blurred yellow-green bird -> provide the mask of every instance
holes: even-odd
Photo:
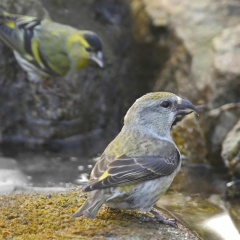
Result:
[[[103,58],[101,41],[97,34],[91,31],[87,31],[79,30],[70,26],[54,22],[48,19],[42,19],[34,17],[17,15],[10,14],[4,11],[1,11],[0,16],[0,39],[12,49],[19,64],[28,73],[28,79],[34,82],[38,82],[44,78],[48,78],[52,76],[62,76],[76,72],[87,65],[91,61],[95,62],[101,67],[103,67]]]
[[[152,209],[153,205],[158,201],[161,196],[169,187],[180,168],[181,162],[180,153],[172,138],[170,133],[172,125],[177,115],[184,115],[197,111],[193,104],[188,101],[183,99],[172,93],[164,92],[157,92],[147,94],[138,99],[128,111],[124,119],[124,125],[121,131],[111,143],[107,147],[94,167],[91,173],[89,183],[83,190],[88,193],[87,200],[83,205],[72,217],[84,216],[90,218],[94,218],[102,205],[105,204],[111,208],[126,209],[139,209],[144,213],[149,211],[154,215],[153,219],[169,225],[175,226],[175,220],[166,220],[158,213]]]

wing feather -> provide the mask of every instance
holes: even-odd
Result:
[[[36,30],[41,26],[43,22],[50,22],[50,20],[42,19],[33,17],[16,15],[7,15],[5,16],[0,16],[0,38],[8,45],[13,49],[19,53],[21,57],[27,59],[27,61],[35,67],[40,69],[46,73],[52,75],[58,75],[51,68],[42,53],[38,43]],[[37,43],[34,46],[33,43]],[[32,47],[35,46],[35,48]]]
[[[142,156],[130,157],[126,155],[123,155],[115,159],[112,159],[112,161],[106,160],[107,156],[105,155],[102,156],[98,165],[104,164],[104,169],[106,174],[106,178],[99,180],[94,177],[98,177],[100,173],[93,169],[93,179],[90,183],[84,190],[87,191],[112,187],[114,187],[143,182],[143,181],[155,179],[160,177],[169,175],[174,172],[177,167],[180,163],[180,156],[179,152],[173,144],[169,143],[167,146],[167,151],[162,150],[162,154],[155,156]],[[99,169],[99,167],[96,168]]]

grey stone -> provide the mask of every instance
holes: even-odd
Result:
[[[238,120],[238,121],[233,128],[229,131],[224,140],[222,144],[222,148],[221,155],[224,162],[226,166],[229,170],[231,174],[239,177],[240,179],[240,120]]]
[[[214,109],[205,113],[203,120],[202,118],[202,123],[204,134],[206,138],[206,143],[208,155],[208,161],[212,163],[216,167],[220,167],[222,163],[221,155],[222,143],[229,132],[237,122],[240,116],[240,103],[231,103],[223,105],[219,108]]]

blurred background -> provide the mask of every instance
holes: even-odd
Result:
[[[176,217],[196,231],[205,239],[239,239],[240,221],[239,203],[240,191],[240,45],[240,2],[236,0],[203,0],[199,1],[183,0],[67,0],[1,0],[1,4],[8,12],[45,18],[81,29],[88,29],[96,32],[102,40],[105,66],[103,70],[89,65],[69,79],[63,78],[56,79],[61,96],[48,92],[35,93],[31,83],[27,81],[26,74],[17,63],[11,50],[0,42],[0,159],[0,193],[10,192],[21,186],[44,187],[66,187],[73,184],[80,184],[82,180],[81,176],[90,172],[95,160],[108,144],[121,129],[126,111],[137,98],[148,92],[157,91],[168,91],[173,92],[199,106],[200,116],[189,115],[173,127],[173,136],[184,158],[183,167],[175,182],[159,205],[170,211]],[[221,226],[227,226],[228,231],[221,233]],[[62,81],[67,81],[69,85],[67,89]]]

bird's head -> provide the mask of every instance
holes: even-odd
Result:
[[[76,70],[80,69],[89,63],[92,62],[96,63],[99,67],[103,68],[104,66],[103,59],[102,46],[101,41],[97,34],[93,32],[89,31],[78,31],[68,37],[68,47],[69,51],[68,52],[71,62],[71,69],[73,72]]]
[[[172,93],[166,92],[155,92],[153,93],[149,93],[136,100],[136,101],[128,111],[124,119],[125,125],[144,127],[154,132],[159,134],[164,135],[170,134],[170,130],[173,123],[175,119],[178,115],[184,115],[188,114],[192,112],[198,112],[192,103],[188,101],[183,99]]]
[[[90,60],[96,63],[99,67],[103,68],[104,66],[103,60],[102,45],[101,41],[97,34],[96,34],[93,32],[88,31],[84,31],[83,36],[86,42],[86,44],[84,47],[86,52],[87,52],[89,59]]]

